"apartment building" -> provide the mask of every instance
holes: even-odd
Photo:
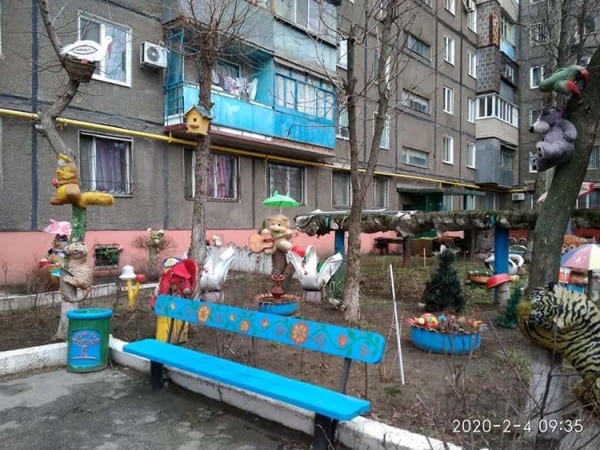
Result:
[[[224,242],[242,245],[272,210],[261,203],[276,191],[292,195],[302,206],[285,212],[290,216],[315,210],[343,210],[349,208],[350,190],[347,148],[347,124],[334,79],[345,74],[343,29],[364,6],[359,0],[351,1],[267,1],[239,2],[252,11],[240,32],[242,37],[218,61],[211,75],[211,150],[208,181],[207,224],[209,234],[220,234]],[[196,63],[194,40],[184,28],[185,21],[203,19],[186,1],[55,1],[51,3],[62,44],[88,38],[100,42],[104,36],[112,36],[111,49],[89,83],[81,83],[79,92],[61,118],[61,136],[78,156],[82,189],[110,191],[116,199],[113,207],[88,207],[87,243],[93,255],[105,248],[121,248],[120,259],[113,271],[144,256],[131,245],[147,228],[164,229],[176,242],[173,254],[183,254],[189,245],[194,179],[194,136],[187,131],[186,116],[198,103],[200,69]],[[505,123],[504,116],[482,117],[480,90],[500,111],[501,99],[510,100],[502,88],[481,90],[478,79],[482,29],[487,22],[475,2],[452,0],[406,1],[412,19],[404,24],[398,46],[403,59],[403,71],[393,80],[395,92],[380,145],[382,152],[366,208],[441,210],[496,206],[497,191],[513,187],[505,174],[487,173],[498,164],[497,150],[513,145],[510,132],[477,132],[479,118]],[[8,279],[22,280],[26,270],[46,251],[52,238],[42,231],[50,219],[70,220],[70,207],[49,205],[57,161],[46,140],[35,131],[35,113],[49,106],[66,81],[49,43],[36,4],[5,0],[0,5],[0,245]],[[360,135],[366,143],[372,134],[374,103],[371,97],[362,105]],[[360,62],[366,69],[375,62],[376,34],[364,43]],[[333,236],[314,239],[300,235],[298,243],[316,245],[323,254],[333,251]],[[366,235],[365,252],[372,248]]]

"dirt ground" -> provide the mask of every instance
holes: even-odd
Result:
[[[508,433],[504,425],[518,424],[526,395],[530,368],[527,342],[517,330],[497,327],[493,319],[499,314],[491,292],[481,285],[463,284],[468,303],[465,315],[486,321],[490,329],[482,334],[481,348],[469,356],[450,356],[425,352],[412,345],[405,319],[421,313],[418,304],[424,284],[437,265],[434,257],[425,262],[420,258],[414,259],[408,267],[401,267],[401,257],[392,255],[365,257],[362,264],[365,275],[361,283],[361,327],[385,335],[387,344],[385,361],[377,366],[353,364],[347,389],[350,394],[370,398],[372,405],[371,418],[394,426],[448,441],[466,448],[533,449],[531,442],[523,442],[514,426]],[[201,327],[193,327],[186,345],[262,368],[337,389],[341,370],[341,360],[272,344],[264,341],[259,342]],[[58,325],[59,309],[55,307],[0,314],[0,351],[50,343]],[[156,320],[148,304],[151,290],[140,291],[136,310],[127,311],[127,292],[121,292],[109,297],[91,299],[82,306],[105,306],[113,308],[110,331],[115,337],[128,341],[154,336]],[[271,280],[261,274],[230,273],[225,285],[225,299],[226,303],[255,309],[254,295],[271,291]],[[309,319],[345,325],[341,309],[323,301],[319,303],[302,303],[296,316]],[[402,324],[400,352],[396,341],[389,269],[392,263],[398,310]],[[455,268],[461,277],[470,269],[484,269],[480,261],[458,261]],[[492,425],[491,429],[481,433],[474,429],[478,422]],[[287,292],[301,294],[299,286],[290,280]]]

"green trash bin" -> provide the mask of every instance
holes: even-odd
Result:
[[[109,346],[110,318],[112,315],[112,310],[107,308],[83,308],[72,310],[67,312],[68,324],[68,345],[67,370],[71,372],[88,372],[101,370],[108,366]]]

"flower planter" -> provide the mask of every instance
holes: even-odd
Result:
[[[481,338],[480,333],[476,332],[468,334],[464,333],[444,333],[434,330],[429,330],[421,327],[411,326],[410,335],[412,343],[417,347],[423,350],[436,353],[459,355],[468,354],[479,349],[481,342]]]
[[[298,309],[298,301],[293,300],[291,301],[278,302],[262,301],[258,301],[258,311],[281,315],[288,316],[294,314]]]

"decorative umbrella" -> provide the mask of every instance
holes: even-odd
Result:
[[[72,229],[70,221],[57,221],[53,219],[50,219],[50,223],[43,231],[54,234],[63,235],[67,236],[69,238],[71,234],[71,229]]]
[[[301,204],[293,198],[288,195],[279,194],[278,191],[275,191],[274,194],[263,201],[263,205],[273,207],[280,207],[280,212],[283,207],[290,208],[297,207]]]
[[[561,258],[561,266],[570,268],[576,271],[586,271],[593,269],[600,269],[600,244],[585,244],[581,246],[576,247],[565,253]]]

